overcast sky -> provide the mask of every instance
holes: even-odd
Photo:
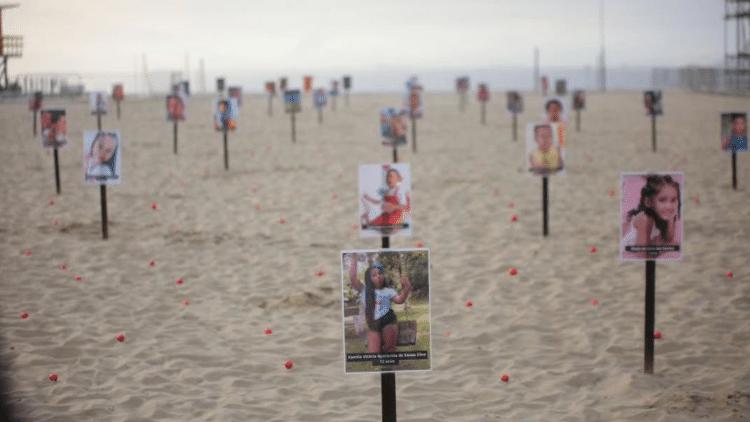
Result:
[[[3,34],[24,36],[23,57],[9,61],[11,78],[21,73],[66,71],[82,73],[133,72],[136,66],[140,69],[143,53],[151,70],[184,69],[186,52],[190,58],[190,67],[195,70],[203,57],[207,72],[246,70],[276,75],[283,72],[352,71],[385,68],[477,68],[533,65],[533,47],[539,46],[541,67],[573,67],[596,66],[600,47],[599,22],[599,0],[274,0],[225,0],[207,1],[185,0],[0,0],[0,4],[19,3],[19,8],[2,10]],[[719,0],[606,0],[605,7],[607,66],[649,66],[716,65],[724,61],[724,2]]]

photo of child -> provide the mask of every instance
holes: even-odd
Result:
[[[404,101],[404,108],[409,111],[409,117],[412,119],[417,119],[422,118],[423,114],[422,91],[422,87],[418,82],[417,76],[414,76],[408,80],[406,84],[406,93]]]
[[[343,79],[343,88],[348,91],[349,90],[351,89],[351,77],[349,76],[344,76]]]
[[[243,88],[234,86],[232,87],[228,87],[227,92],[228,90],[228,96],[236,100],[237,105],[238,109],[242,107],[243,103],[242,94],[242,89]]]
[[[566,80],[556,80],[556,86],[555,90],[557,96],[563,96],[567,95],[567,84]]]
[[[544,96],[546,97],[548,93],[549,83],[547,76],[542,76],[540,81],[541,83],[542,96]]]
[[[117,84],[113,86],[113,94],[112,96],[115,101],[122,101],[124,98],[123,84]]]
[[[564,100],[560,98],[552,98],[545,101],[544,105],[545,109],[544,122],[549,123],[557,124],[557,136],[559,141],[560,147],[565,148],[566,116],[564,106]]]
[[[286,113],[297,113],[301,111],[301,95],[300,90],[288,90],[284,92],[285,107]]]
[[[276,92],[275,83],[274,81],[268,81],[265,83],[265,87],[266,97],[268,98],[272,98],[276,96]]]
[[[40,91],[32,93],[29,97],[29,111],[35,112],[41,109],[43,105],[43,93]]]
[[[219,92],[220,93],[224,91],[225,85],[225,79],[223,78],[217,78],[216,80],[217,92]]]
[[[646,116],[655,116],[663,114],[662,103],[662,91],[658,90],[656,91],[644,91],[644,104],[646,112]]]
[[[484,103],[489,101],[490,99],[490,92],[487,86],[487,84],[483,83],[479,83],[478,86],[477,97],[478,101]]]
[[[282,92],[287,90],[287,78],[285,77],[281,77],[279,81],[279,88]]]
[[[572,109],[575,110],[584,110],[585,108],[585,91],[581,90],[575,90],[577,91],[573,91],[572,100]]]
[[[621,261],[668,260],[682,260],[682,244],[683,234],[682,213],[684,177],[682,173],[622,173],[621,178],[621,190],[622,194],[620,206],[621,213],[620,248]]]
[[[456,79],[456,89],[458,93],[463,95],[464,94],[469,91],[469,84],[470,80],[469,77],[461,77]]]
[[[303,79],[303,87],[305,92],[308,93],[312,91],[313,80],[313,76],[304,76]]]
[[[121,183],[121,163],[122,159],[120,151],[120,132],[84,131],[83,144],[84,157],[83,161],[84,175],[84,179],[87,185],[117,185]]]
[[[342,269],[343,321],[345,372],[350,373],[409,371],[427,371],[431,369],[431,357],[429,263],[429,249],[363,250],[342,251],[341,260]]]
[[[395,108],[384,108],[380,110],[380,126],[381,144],[385,146],[393,146],[395,141],[396,146],[404,145],[407,143],[406,136],[408,130],[407,113],[405,110],[398,110]]]
[[[557,124],[543,123],[539,124],[527,123],[526,150],[526,164],[531,176],[539,176],[564,175],[564,150],[559,143],[557,136]]]
[[[335,97],[339,95],[339,83],[337,80],[333,80],[332,82],[331,80],[331,89],[329,93],[329,94],[331,97]]]
[[[91,92],[89,95],[89,110],[92,115],[103,115],[107,114],[108,102],[108,96],[103,92]]]
[[[315,90],[313,98],[314,107],[317,109],[321,109],[326,107],[327,105],[327,95],[325,89],[321,88],[318,88],[320,89]]]
[[[748,149],[746,121],[747,117],[747,113],[736,112],[732,113],[721,113],[721,150],[728,152],[746,152]]]
[[[168,121],[185,121],[186,117],[186,96],[184,92],[182,84],[176,84],[172,86],[172,94],[166,97],[166,114],[165,119]]]
[[[518,114],[523,112],[523,98],[519,92],[515,91],[509,91],[507,94],[507,110],[512,114]]]
[[[359,211],[361,227],[360,237],[365,238],[388,236],[395,236],[410,237],[412,232],[411,221],[411,169],[409,163],[398,163],[400,164],[368,165],[360,165],[359,170],[359,196],[360,200]]]
[[[41,128],[42,148],[50,148],[59,149],[67,145],[68,141],[67,133],[66,116],[65,110],[57,109],[53,110],[42,110],[40,114],[41,118]]]
[[[214,116],[214,126],[216,131],[222,131],[226,130],[228,131],[237,129],[238,110],[238,106],[235,98],[230,98],[226,100],[217,100]]]

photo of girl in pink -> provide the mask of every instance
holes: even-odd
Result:
[[[45,148],[53,148],[58,149],[66,146],[68,142],[65,110],[42,110],[40,114],[41,118],[41,125],[42,147]]]
[[[362,238],[379,237],[392,235],[411,236],[411,210],[410,191],[411,185],[409,164],[387,164],[385,165],[361,165],[359,169],[360,213],[361,228],[360,234]]]
[[[663,260],[680,260],[682,256],[682,194],[684,177],[682,173],[623,173],[621,177],[621,235],[620,256],[623,261]]]

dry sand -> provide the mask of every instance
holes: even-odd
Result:
[[[99,189],[83,185],[81,131],[97,128],[85,100],[45,99],[45,107],[66,107],[71,145],[60,151],[62,195],[55,195],[52,156],[31,133],[31,115],[24,100],[0,102],[0,350],[2,398],[12,421],[380,421],[380,377],[376,374],[344,376],[342,329],[340,250],[379,248],[380,240],[358,238],[357,167],[361,164],[391,161],[391,150],[378,145],[378,108],[400,104],[401,95],[352,94],[349,108],[340,97],[336,111],[326,110],[320,126],[308,95],[297,118],[297,143],[290,142],[290,120],[277,97],[269,118],[266,99],[247,95],[236,133],[229,134],[230,170],[224,171],[221,138],[211,127],[212,98],[191,97],[187,122],[179,126],[179,155],[172,154],[172,125],[163,120],[165,100],[125,98],[120,122],[112,111],[103,120],[104,128],[123,132],[123,185],[108,187],[109,240],[101,240]],[[399,157],[412,164],[414,237],[391,239],[391,247],[410,247],[419,241],[431,250],[433,369],[429,374],[397,374],[398,416],[402,421],[750,421],[750,155],[739,154],[739,190],[732,190],[730,156],[719,151],[719,112],[750,109],[747,98],[664,92],[664,116],[658,119],[658,153],[651,152],[650,120],[643,115],[641,92],[590,93],[580,133],[570,126],[567,141],[567,175],[550,179],[550,235],[542,237],[541,182],[523,172],[524,141],[512,141],[510,116],[504,111],[504,93],[494,92],[485,127],[480,124],[479,106],[473,98],[461,114],[456,94],[425,93],[425,118],[418,122],[418,152],[402,147]],[[685,172],[685,256],[683,261],[656,265],[656,327],[664,336],[656,342],[655,374],[643,374],[644,264],[619,262],[619,198],[610,195],[623,171],[674,170]],[[519,117],[519,138],[525,123],[540,119],[542,98],[526,95],[526,112]]]

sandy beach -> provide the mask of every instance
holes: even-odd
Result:
[[[341,250],[380,248],[380,239],[359,239],[357,166],[392,162],[392,151],[379,143],[378,109],[401,105],[402,95],[352,93],[349,106],[339,97],[335,111],[326,108],[321,125],[308,93],[296,118],[296,143],[291,140],[290,120],[277,96],[269,117],[265,97],[246,94],[237,130],[229,135],[229,171],[224,170],[221,134],[213,129],[214,97],[192,96],[178,131],[178,155],[173,154],[172,123],[164,121],[164,98],[132,98],[126,91],[119,122],[111,103],[102,128],[122,132],[122,185],[107,187],[109,239],[101,239],[100,189],[84,185],[82,132],[97,129],[85,99],[44,98],[44,108],[66,108],[70,144],[59,152],[62,193],[55,193],[53,156],[32,133],[32,116],[25,99],[0,101],[0,363],[1,399],[12,422],[142,421],[381,421],[380,375],[344,375]],[[432,372],[396,375],[398,420],[414,422],[535,421],[750,421],[750,153],[738,153],[738,190],[732,190],[730,155],[719,150],[720,112],[749,110],[748,97],[693,94],[676,90],[664,92],[664,115],[658,118],[657,152],[651,152],[651,125],[639,91],[589,92],[579,134],[572,112],[566,138],[566,175],[549,179],[549,236],[542,236],[542,181],[527,175],[524,163],[524,124],[542,120],[542,96],[525,93],[525,113],[518,116],[518,141],[514,141],[504,92],[492,92],[485,125],[480,125],[480,106],[472,93],[463,113],[456,93],[424,93],[424,118],[417,122],[417,152],[410,144],[399,150],[399,161],[411,163],[413,237],[391,237],[392,248],[409,248],[420,242],[431,251]],[[656,339],[654,374],[644,374],[644,262],[619,262],[619,180],[625,171],[679,171],[684,173],[684,260],[656,264]]]

